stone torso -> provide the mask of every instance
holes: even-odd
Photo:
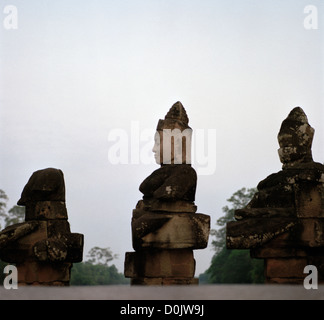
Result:
[[[148,198],[152,198],[169,201],[173,200],[177,200],[194,201],[196,188],[197,176],[196,171],[189,165],[165,165],[160,168],[156,170],[148,177],[143,181],[139,188],[144,195],[144,199]]]

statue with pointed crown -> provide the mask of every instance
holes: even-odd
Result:
[[[127,252],[125,262],[125,276],[132,278],[132,284],[191,284],[197,280],[193,279],[195,267],[195,263],[192,250],[206,248],[208,241],[210,222],[210,216],[196,213],[195,197],[197,178],[196,172],[191,165],[191,143],[192,129],[188,126],[189,120],[187,114],[181,102],[175,102],[163,120],[158,121],[157,129],[154,139],[155,143],[153,149],[155,160],[161,167],[155,171],[142,182],[139,188],[143,195],[133,211],[132,224],[132,233],[133,247],[136,252]]]
[[[159,120],[155,137],[155,143],[153,149],[155,161],[162,166],[143,181],[139,188],[143,195],[143,201],[139,202],[138,207],[151,211],[184,212],[196,212],[196,206],[194,205],[197,177],[196,172],[191,166],[191,142],[192,130],[188,125],[189,120],[183,106],[180,102],[176,102],[171,108],[163,120]]]
[[[226,240],[228,249],[250,249],[251,256],[265,260],[265,281],[269,283],[302,283],[304,279],[303,269],[307,265],[316,265],[318,269],[320,282],[324,282],[324,257],[323,253],[324,245],[324,165],[313,161],[311,148],[314,134],[314,130],[308,122],[307,117],[302,108],[297,107],[292,109],[288,116],[282,123],[278,135],[278,142],[280,147],[278,151],[279,157],[282,164],[282,170],[267,177],[258,184],[256,193],[246,207],[235,211],[235,217],[237,221],[227,222],[227,236]]]
[[[312,153],[311,149],[315,130],[309,125],[307,117],[302,108],[296,107],[291,111],[286,119],[282,123],[280,130],[278,134],[278,140],[280,147],[278,151],[280,160],[283,164],[283,169],[291,168],[295,167],[304,163],[309,163],[313,162]]]

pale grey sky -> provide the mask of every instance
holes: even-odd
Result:
[[[278,145],[276,137],[282,121],[295,106],[302,106],[315,130],[313,149],[314,160],[324,162],[323,49],[323,22],[324,2],[317,0],[189,0],[61,1],[10,0],[10,5],[16,6],[18,15],[17,30],[6,29],[2,23],[0,46],[0,142],[1,146],[0,169],[0,186],[10,198],[9,207],[16,203],[25,184],[34,171],[48,167],[61,168],[65,176],[68,213],[72,231],[85,234],[85,255],[92,246],[110,247],[120,257],[114,262],[122,273],[125,251],[132,251],[130,226],[132,211],[141,196],[138,186],[157,166],[150,151],[150,132],[154,133],[158,119],[163,118],[174,102],[181,101],[187,111],[192,129],[205,135],[204,145],[208,147],[208,132],[216,132],[216,160],[212,156],[211,146],[205,149],[210,164],[216,163],[216,169],[210,174],[198,176],[196,203],[199,212],[211,215],[213,229],[228,198],[241,187],[255,187],[260,180],[282,168],[277,153]],[[129,164],[111,164],[108,154],[115,142],[107,139],[113,132],[125,132],[129,154]],[[213,251],[209,248],[196,252],[197,275],[208,268]],[[318,22],[317,29],[306,29],[304,22],[308,15],[303,10],[310,4],[317,8]],[[140,148],[147,156],[151,154],[152,162],[133,164],[130,157],[132,148]],[[140,141],[130,139],[135,130],[139,135]],[[201,163],[193,163],[196,169],[205,166]]]

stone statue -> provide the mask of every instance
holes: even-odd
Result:
[[[72,262],[81,262],[83,250],[83,234],[71,233],[65,203],[65,188],[63,172],[57,169],[48,168],[34,172],[24,188],[20,199],[17,204],[26,207],[25,216],[25,222],[12,225],[1,231],[0,236],[0,256],[1,260],[11,263],[15,263],[18,270],[18,283],[32,285],[53,285],[60,286],[69,285],[70,275],[70,270],[72,266]]]
[[[314,134],[314,129],[310,126],[306,115],[300,107],[295,107],[289,114],[287,118],[283,121],[278,134],[278,141],[280,147],[278,151],[283,170],[269,176],[258,184],[258,191],[245,209],[241,209],[236,212],[236,216],[238,219],[249,216],[266,215],[286,217],[295,215],[294,209],[295,207],[295,195],[297,191],[297,187],[302,181],[307,182],[315,181],[319,182],[323,179],[322,175],[324,166],[313,161],[311,148]]]
[[[192,130],[188,125],[189,120],[183,105],[177,101],[170,109],[164,120],[159,120],[154,140],[155,142],[153,149],[155,160],[161,167],[155,171],[142,182],[139,188],[144,195],[133,211],[132,226],[133,246],[136,252],[126,252],[125,267],[125,276],[132,278],[132,284],[189,284],[194,283],[195,262],[193,256],[192,249],[203,249],[207,246],[210,224],[210,217],[203,214],[196,214],[195,195],[197,180],[197,174],[191,166],[191,140]],[[154,266],[151,261],[155,261]]]
[[[196,171],[191,166],[191,140],[192,130],[188,125],[189,121],[185,110],[180,102],[176,102],[171,108],[167,114],[164,120],[159,120],[155,137],[155,143],[153,149],[156,162],[162,166],[155,171],[141,183],[139,188],[143,195],[143,200],[137,206],[152,211],[183,212],[196,212],[196,207],[194,204],[197,179]]]
[[[266,282],[277,282],[284,283],[301,282],[304,277],[302,267],[311,264],[322,255],[318,253],[323,249],[324,243],[322,236],[324,229],[324,165],[313,161],[311,147],[314,134],[314,129],[310,126],[306,115],[300,107],[296,107],[289,114],[287,118],[283,121],[278,134],[279,150],[279,158],[283,165],[282,170],[269,176],[258,184],[256,193],[248,205],[244,208],[235,211],[236,222],[227,223],[227,248],[251,249],[251,256],[266,259]],[[277,274],[271,271],[272,262],[279,265]],[[298,261],[298,270],[292,265]],[[285,274],[279,270],[291,270]]]

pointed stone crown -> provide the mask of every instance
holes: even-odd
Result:
[[[307,117],[305,113],[302,108],[296,107],[291,111],[286,119],[282,123],[280,130],[278,134],[278,141],[280,146],[279,153],[281,160],[284,164],[284,166],[293,166],[297,163],[303,163],[312,161],[312,154],[311,150],[314,133],[314,129],[309,125]]]
[[[189,121],[186,111],[181,103],[182,102],[177,101],[179,102],[174,103],[166,115],[164,120],[160,119],[158,123],[157,128],[158,131],[162,131],[164,129],[173,129],[177,128],[181,130],[181,131],[188,128],[191,129],[188,125]]]

